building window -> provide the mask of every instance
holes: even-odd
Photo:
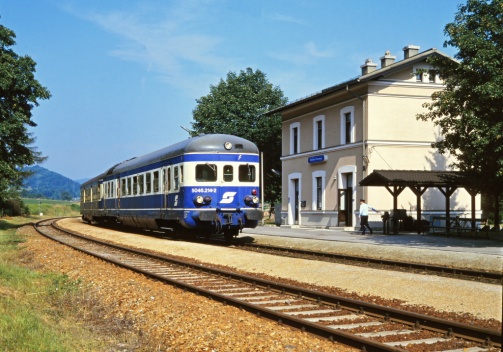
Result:
[[[290,154],[298,154],[300,151],[300,124],[301,123],[297,122],[290,125]]]
[[[346,144],[353,143],[355,138],[354,135],[354,106],[343,108],[340,113],[341,119],[341,144]]]
[[[325,148],[325,116],[321,115],[322,116],[318,116],[313,119],[313,150],[318,150],[324,148]]]
[[[319,170],[312,173],[312,210],[324,210],[325,208],[324,194],[325,190],[325,177],[326,173],[322,170]]]

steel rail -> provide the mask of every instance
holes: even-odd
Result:
[[[194,264],[136,249],[125,248],[117,245],[95,239],[91,239],[78,233],[60,228],[52,221],[51,226],[72,236],[120,250],[158,260],[164,261],[203,272],[265,288],[279,292],[290,294],[315,301],[319,304],[331,305],[372,316],[391,322],[396,322],[419,328],[473,341],[489,346],[501,347],[501,332],[488,329],[484,329],[424,315],[381,306],[374,304],[288,285],[247,275],[243,275],[219,269],[204,267]],[[395,347],[342,331],[332,329],[294,317],[249,303],[245,301],[214,292],[174,279],[170,279],[119,261],[114,260],[107,256],[101,256],[93,252],[71,245],[70,246],[78,250],[101,259],[163,281],[192,292],[206,296],[226,304],[231,304],[253,313],[303,330],[308,332],[358,348],[374,351],[404,351]],[[37,231],[47,237],[52,237],[40,230],[41,222],[34,225]],[[65,242],[55,239],[56,241],[69,245]]]
[[[390,267],[407,269],[422,270],[435,273],[439,273],[455,275],[462,279],[465,277],[474,278],[483,278],[496,281],[498,281],[498,285],[503,283],[503,272],[491,272],[476,270],[456,268],[434,265],[390,260],[365,257],[361,257],[350,255],[327,252],[319,252],[310,250],[294,248],[289,248],[277,246],[251,243],[232,243],[237,247],[243,247],[258,248],[263,250],[267,250],[290,253],[301,255],[306,255],[315,257],[328,258],[352,262],[372,264],[385,265]]]

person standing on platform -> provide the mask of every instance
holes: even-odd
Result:
[[[371,206],[367,204],[366,204],[364,199],[360,199],[360,204],[359,213],[361,229],[362,235],[365,235],[366,229],[367,227],[370,232],[370,235],[373,235],[373,231],[369,225],[368,220],[368,215],[369,209],[373,210],[374,212],[379,213],[378,211]]]

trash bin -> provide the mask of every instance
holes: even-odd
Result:
[[[281,204],[276,204],[274,207],[275,224],[276,226],[280,226],[282,225],[282,221],[281,212],[282,208]]]

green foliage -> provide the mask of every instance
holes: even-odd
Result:
[[[440,127],[443,139],[433,144],[442,154],[448,152],[455,157],[454,166],[470,175],[473,181],[472,188],[495,196],[496,214],[498,214],[499,198],[503,191],[503,6],[503,0],[468,0],[465,5],[460,6],[453,22],[446,25],[445,34],[451,38],[445,42],[443,46],[453,46],[459,49],[455,57],[459,62],[443,57],[434,57],[430,61],[445,82],[447,88],[432,95],[432,102],[424,104],[428,112],[418,115],[419,119],[432,121]]]
[[[34,139],[28,131],[28,127],[35,127],[36,123],[32,119],[32,109],[38,105],[38,99],[49,99],[50,92],[35,79],[34,75],[36,63],[28,56],[18,56],[10,47],[15,45],[15,35],[12,30],[0,25],[0,200],[5,200],[7,190],[20,186],[26,172],[20,169],[26,165],[31,165],[44,159],[38,151],[32,146]]]
[[[217,86],[210,85],[210,94],[197,100],[198,106],[193,110],[192,137],[200,134],[223,133],[243,137],[255,143],[260,151],[264,152],[263,166],[264,170],[265,196],[266,200],[276,200],[280,198],[281,190],[281,179],[272,173],[271,169],[281,170],[281,115],[265,116],[267,112],[275,108],[285,105],[287,101],[279,87],[275,87],[266,79],[266,75],[259,70],[254,72],[250,67],[240,73],[228,72],[226,82],[222,78]]]

